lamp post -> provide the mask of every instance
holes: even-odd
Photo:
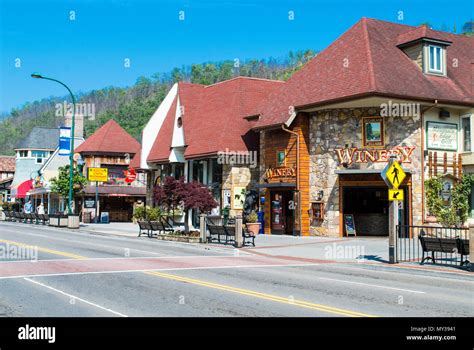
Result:
[[[71,207],[73,199],[73,170],[74,172],[73,164],[74,160],[73,159],[74,146],[75,126],[75,115],[76,103],[75,98],[72,92],[68,86],[59,80],[47,77],[35,72],[36,73],[31,74],[31,78],[50,80],[58,83],[65,87],[68,91],[72,99],[73,106],[71,128],[71,136],[70,151],[69,160],[70,164],[69,175],[69,183],[68,206],[68,214],[74,214]]]

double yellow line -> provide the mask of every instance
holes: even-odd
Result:
[[[293,305],[305,308],[339,315],[349,317],[375,317],[375,316],[333,307],[297,300],[295,300],[274,295],[228,286],[180,276],[159,272],[144,272],[147,274],[181,282],[183,282],[219,290],[253,297],[257,298],[281,303],[289,305]]]
[[[343,309],[312,303],[299,300],[295,300],[278,296],[230,286],[180,276],[171,274],[153,271],[145,272],[144,273],[149,275],[205,287],[252,297],[280,303],[324,312],[337,315],[349,317],[377,317],[375,316],[361,313]],[[60,251],[50,249],[8,240],[0,240],[0,243],[6,243],[19,246],[30,247],[35,247],[39,251],[73,259],[87,259],[87,257]]]
[[[37,249],[38,251],[55,255],[66,257],[73,259],[87,259],[86,257],[74,254],[64,252],[50,249],[36,246],[37,245],[26,244],[18,242],[7,240],[0,239],[0,243],[4,243],[21,247]]]

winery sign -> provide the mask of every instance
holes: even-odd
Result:
[[[414,146],[398,146],[391,149],[359,149],[355,147],[351,148],[341,148],[335,150],[338,160],[339,164],[343,164],[346,166],[350,165],[353,163],[385,162],[389,162],[388,161],[391,155],[396,155],[399,160],[403,163],[411,163],[411,157],[416,147]]]
[[[291,177],[295,177],[296,175],[296,169],[292,167],[279,167],[277,168],[268,168],[265,173],[265,177],[268,179],[282,178]]]

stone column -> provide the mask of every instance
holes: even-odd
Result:
[[[235,226],[235,244],[236,248],[241,248],[243,245],[242,226],[243,224],[243,219],[241,215],[238,215],[234,218],[236,219]]]
[[[207,233],[206,220],[205,220],[207,216],[206,214],[200,214],[200,239],[201,243],[207,243]]]

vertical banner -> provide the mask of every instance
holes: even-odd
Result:
[[[60,129],[59,142],[59,150],[58,154],[61,156],[69,156],[71,151],[71,128],[69,127],[61,127]]]

